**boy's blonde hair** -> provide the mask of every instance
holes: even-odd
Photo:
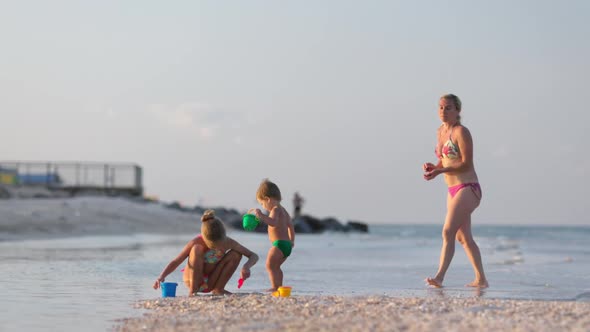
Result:
[[[281,194],[279,189],[277,185],[267,179],[264,179],[261,183],[256,193],[256,197],[259,201],[260,200],[267,198],[272,198],[281,201]]]
[[[201,228],[201,232],[203,239],[209,248],[210,247],[220,241],[225,240],[226,236],[226,231],[223,223],[220,219],[216,217],[213,210],[206,210],[201,219],[202,223]]]

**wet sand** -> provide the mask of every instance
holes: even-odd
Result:
[[[402,298],[382,296],[349,297],[335,296],[292,296],[288,298],[274,298],[267,294],[241,294],[228,296],[199,296],[194,298],[182,297],[142,301],[136,307],[148,310],[143,317],[124,319],[115,327],[117,331],[284,331],[471,331],[590,331],[590,303],[569,301],[539,301],[488,299],[479,297],[461,298],[454,297]]]

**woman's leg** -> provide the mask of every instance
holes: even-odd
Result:
[[[224,289],[227,283],[236,270],[240,262],[242,255],[235,251],[231,250],[226,253],[216,265],[212,272],[209,274],[208,285],[212,293],[217,295],[226,294],[232,294]]]
[[[469,188],[463,188],[453,198],[448,193],[447,204],[447,214],[443,228],[442,235],[443,240],[438,271],[434,278],[427,278],[426,282],[430,285],[437,287],[442,287],[442,283],[449,266],[454,255],[455,247],[455,238],[461,226],[469,222],[471,214],[475,208],[479,205],[479,200]]]
[[[467,255],[473,267],[475,275],[474,281],[465,286],[484,288],[488,287],[488,283],[484,273],[483,265],[481,255],[479,248],[473,238],[471,230],[471,219],[468,222],[461,226],[457,234],[457,240],[461,243],[464,248]]]

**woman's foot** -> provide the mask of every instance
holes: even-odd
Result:
[[[489,287],[487,280],[483,279],[485,280],[475,280],[472,282],[466,285],[466,287],[486,288]]]
[[[442,284],[443,280],[438,278],[431,278],[429,277],[425,279],[425,281],[428,285],[433,287],[440,288],[442,287]]]
[[[278,289],[279,288],[274,289],[276,288],[270,288],[265,291],[267,292],[272,292],[270,293],[277,291]]]

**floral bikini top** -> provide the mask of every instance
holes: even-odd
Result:
[[[438,145],[436,150],[435,148],[435,153],[439,159],[447,158],[450,159],[457,159],[459,156],[459,149],[457,145],[453,143],[451,139],[452,131],[452,127],[450,132],[448,140],[442,145],[440,153],[438,150]]]
[[[204,259],[206,263],[210,264],[214,264],[218,262],[225,254],[225,252],[221,250],[217,249],[211,249],[207,247],[207,250],[204,255]],[[203,237],[200,234],[199,237]]]

